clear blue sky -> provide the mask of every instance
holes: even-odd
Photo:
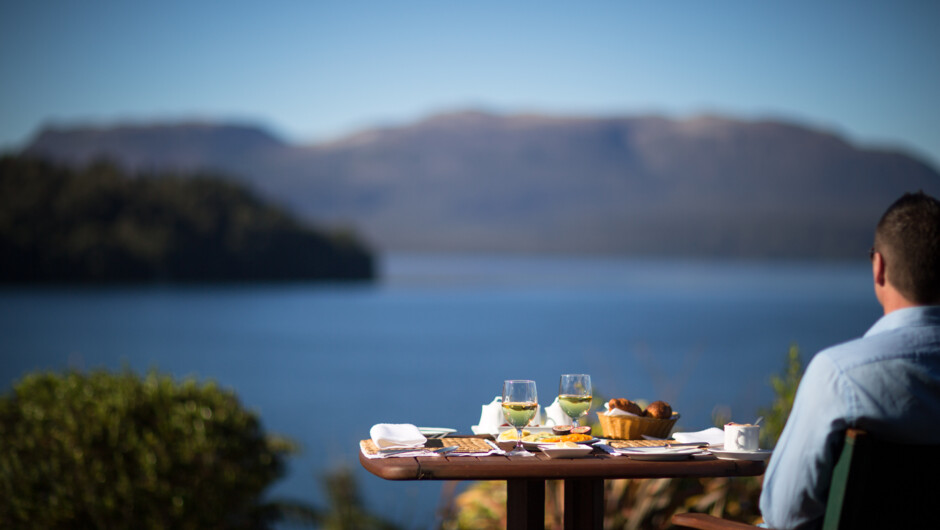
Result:
[[[369,126],[406,123],[439,111],[472,108],[503,112],[538,112],[566,115],[624,115],[655,113],[681,117],[707,112],[747,119],[781,117],[838,132],[861,144],[899,146],[940,165],[940,2],[802,1],[772,2],[756,0],[676,1],[627,0],[569,1],[378,2],[112,1],[59,1],[33,0],[0,3],[0,150],[18,148],[45,124],[109,124],[126,121],[232,120],[262,124],[289,141],[306,143],[331,139]]]

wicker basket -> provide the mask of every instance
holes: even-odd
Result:
[[[671,419],[660,419],[645,417],[620,415],[616,416],[608,416],[602,412],[597,412],[598,416],[605,438],[612,439],[634,440],[641,439],[643,435],[659,438],[668,438],[680,414],[673,412]]]

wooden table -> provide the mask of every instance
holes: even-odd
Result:
[[[603,529],[604,495],[602,482],[607,479],[758,476],[765,471],[765,462],[713,459],[694,459],[675,461],[637,461],[625,456],[613,456],[596,451],[591,456],[574,459],[551,459],[539,452],[533,457],[486,456],[482,457],[428,457],[369,459],[360,452],[360,462],[365,469],[382,478],[390,480],[507,480],[507,527],[511,529],[542,529],[544,525],[545,480],[564,480],[564,529]]]

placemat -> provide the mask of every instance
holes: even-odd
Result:
[[[494,450],[492,446],[488,444],[486,440],[482,438],[460,437],[444,437],[446,438],[440,439],[441,443],[436,443],[430,448],[454,446],[458,446],[454,453],[470,454],[479,453],[489,453]],[[378,448],[371,439],[367,439],[360,442],[360,446],[364,454],[371,456],[379,453]]]
[[[616,449],[639,447],[657,447],[664,446],[671,441],[664,440],[609,440],[608,445]]]

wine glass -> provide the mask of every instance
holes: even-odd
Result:
[[[590,375],[584,374],[562,374],[560,380],[558,402],[563,411],[572,419],[574,426],[578,426],[578,419],[588,413],[592,403],[592,385]]]
[[[517,442],[514,449],[507,454],[511,456],[532,456],[534,455],[525,449],[522,440],[522,430],[534,417],[538,408],[536,385],[534,381],[526,380],[508,380],[503,383],[502,400],[502,407],[504,419],[517,430]]]

